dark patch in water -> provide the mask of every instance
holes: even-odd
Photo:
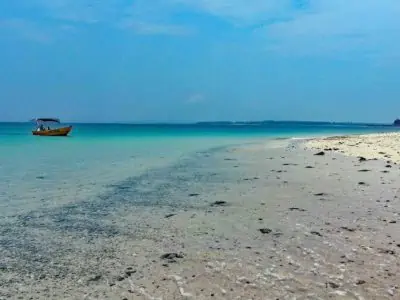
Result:
[[[41,274],[44,270],[51,277],[61,278],[68,275],[69,265],[62,259],[67,255],[89,250],[82,250],[69,241],[84,241],[85,246],[89,246],[98,238],[111,238],[117,236],[124,236],[128,239],[140,237],[147,228],[145,223],[139,218],[128,228],[117,222],[113,222],[110,217],[115,215],[122,211],[126,213],[149,208],[153,210],[158,210],[165,216],[164,209],[201,209],[209,206],[209,203],[203,203],[192,193],[194,185],[199,192],[205,190],[220,189],[219,184],[224,184],[229,173],[217,173],[209,171],[205,166],[215,166],[219,159],[212,155],[227,147],[219,147],[203,152],[199,152],[188,158],[180,160],[176,163],[165,168],[151,169],[140,175],[131,177],[116,184],[108,186],[108,191],[81,202],[68,204],[58,207],[21,214],[2,222],[0,229],[0,256],[6,261],[12,262],[8,267],[17,272]],[[57,261],[56,265],[49,267],[51,261]],[[204,159],[204,152],[209,156]],[[187,196],[193,194],[192,198]]]

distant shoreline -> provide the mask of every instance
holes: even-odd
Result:
[[[77,124],[94,125],[122,125],[145,126],[194,126],[204,126],[202,125],[211,126],[255,126],[277,124],[289,124],[293,125],[297,124],[301,125],[320,126],[328,125],[345,126],[359,126],[382,127],[392,127],[397,128],[391,123],[377,123],[365,122],[367,123],[359,122],[340,122],[318,121],[276,121],[272,120],[264,121],[210,121],[188,122],[95,122],[73,121],[63,120],[63,123]],[[30,124],[33,122],[27,121],[0,121],[0,124]]]

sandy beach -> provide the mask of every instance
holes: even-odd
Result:
[[[346,155],[353,156],[364,157],[368,159],[379,159],[397,163],[400,163],[400,133],[382,133],[378,134],[358,135],[351,136],[332,137],[321,139],[315,139],[307,143],[307,146],[312,149],[316,149],[323,150],[328,149],[328,151],[337,151]]]
[[[400,201],[399,134],[377,135],[342,137],[304,141],[279,140],[262,143],[212,149],[183,158],[167,168],[153,169],[109,188],[107,192],[85,202],[1,219],[1,232],[0,299],[164,299],[387,299],[400,299]]]

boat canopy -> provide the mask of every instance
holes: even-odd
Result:
[[[36,118],[38,119],[33,119],[37,122],[49,122],[60,123],[60,119],[56,118]]]

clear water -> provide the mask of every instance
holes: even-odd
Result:
[[[219,146],[248,142],[256,140],[283,137],[306,137],[324,135],[364,133],[388,131],[394,131],[394,127],[383,126],[281,122],[275,122],[259,125],[212,125],[208,124],[186,125],[132,125],[110,124],[75,124],[70,137],[39,137],[31,135],[32,124],[19,123],[0,123],[0,216],[4,217],[42,207],[56,206],[71,202],[78,202],[103,191],[107,186],[151,168],[161,167],[169,164],[181,157],[197,151]]]

